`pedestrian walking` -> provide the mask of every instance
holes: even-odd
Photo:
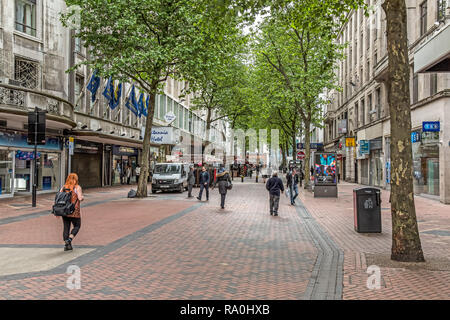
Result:
[[[136,183],[140,182],[139,181],[139,178],[141,169],[138,163],[135,170],[136,176]]]
[[[81,207],[80,202],[84,200],[81,186],[79,186],[78,181],[78,176],[74,173],[70,173],[68,176],[64,185],[60,190],[62,193],[66,188],[72,192],[72,196],[71,203],[75,204],[75,209],[73,213],[69,216],[62,216],[63,224],[63,240],[65,244],[64,251],[73,250],[72,243],[73,239],[78,233],[80,229],[81,225]],[[71,225],[74,226],[70,232]]]
[[[131,164],[130,166],[129,163],[126,169],[126,173],[127,183],[129,186],[131,178],[132,174]]]
[[[213,187],[214,189],[217,183],[218,184],[219,192],[221,196],[221,208],[224,209],[226,196],[228,189],[231,189],[232,185],[229,173],[224,169],[226,168],[221,167],[218,172],[216,176],[216,181]]]
[[[303,170],[300,169],[299,172],[299,183],[301,188],[302,186],[302,182],[303,180],[305,175],[304,174]]]
[[[200,191],[198,196],[197,199],[201,201],[202,196],[203,192],[203,189],[206,189],[206,199],[208,202],[209,198],[209,187],[210,177],[208,172],[207,172],[205,167],[203,165],[202,170],[202,171],[200,174],[199,181],[200,187]]]
[[[287,188],[289,188],[290,194],[291,205],[295,205],[295,200],[298,195],[298,188],[299,178],[295,168],[293,168],[292,171],[288,172],[287,177],[286,175],[287,184]]]
[[[270,215],[277,216],[278,216],[278,212],[280,197],[280,191],[284,193],[284,188],[282,180],[278,177],[278,175],[277,171],[274,171],[271,178],[267,181],[266,185],[266,189],[269,191],[270,203]]]
[[[195,183],[194,169],[191,165],[190,170],[188,173],[188,179],[187,177],[188,183],[188,198],[194,197],[192,195],[192,190]]]

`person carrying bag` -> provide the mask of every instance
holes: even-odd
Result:
[[[227,191],[232,189],[232,184],[229,173],[225,169],[224,167],[221,167],[216,177],[216,181],[213,187],[214,188],[218,183],[219,191],[219,192],[221,196],[221,208],[224,209],[225,204],[225,200],[227,192]]]

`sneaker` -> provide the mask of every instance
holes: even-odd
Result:
[[[202,200],[198,197],[196,198],[200,201]]]
[[[67,240],[65,242],[65,248],[64,250],[66,251],[73,250],[73,248],[71,244],[71,241]]]

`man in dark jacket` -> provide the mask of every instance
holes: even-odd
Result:
[[[228,171],[226,171],[224,167],[221,167],[218,172],[216,177],[216,181],[213,186],[214,189],[216,185],[218,185],[220,196],[221,194],[221,208],[224,209],[225,204],[225,200],[227,192],[227,184],[231,184],[231,180]]]
[[[202,173],[201,171],[199,179],[200,188],[200,192],[197,198],[197,199],[201,201],[203,190],[204,189],[206,189],[206,199],[208,202],[209,198],[209,187],[210,177],[208,172],[207,172],[205,167],[203,165],[202,169]]]
[[[295,205],[295,200],[298,195],[298,189],[299,177],[297,173],[295,167],[293,170],[286,175],[287,184],[287,188],[289,188],[290,195],[291,205]]]
[[[284,193],[284,187],[282,181],[278,176],[277,172],[275,171],[274,171],[271,178],[267,181],[266,185],[266,189],[269,191],[270,199],[270,214],[276,216],[278,216],[278,211],[280,196],[280,191]]]
[[[189,170],[187,181],[188,179],[188,198],[194,197],[192,195],[192,190],[193,186],[195,183],[195,179],[193,167],[190,167],[190,172]]]

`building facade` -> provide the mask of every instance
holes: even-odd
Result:
[[[112,111],[102,93],[107,80],[103,78],[93,103],[91,93],[86,89],[93,72],[85,65],[70,73],[65,73],[70,67],[89,58],[89,53],[72,31],[62,26],[58,15],[67,8],[64,0],[2,0],[0,8],[0,197],[7,197],[19,193],[30,193],[33,183],[33,147],[28,145],[26,141],[28,119],[27,114],[36,107],[46,111],[46,144],[38,148],[38,192],[53,192],[61,187],[68,172],[77,172],[83,187],[100,187],[123,183],[122,173],[129,164],[133,172],[141,157],[145,117],[138,117],[124,105],[132,84],[124,84],[120,104]],[[151,163],[174,160],[170,156],[181,132],[206,142],[217,142],[225,137],[223,120],[214,123],[208,137],[205,129],[206,125],[205,116],[201,111],[193,111],[191,104],[192,97],[180,98],[184,83],[169,79],[166,84],[164,94],[158,95],[154,118],[154,128],[162,127],[173,131],[171,141],[163,143],[154,139],[151,145]],[[169,125],[165,119],[165,115],[171,111],[177,118]],[[73,148],[68,147],[72,140]]]
[[[325,150],[339,153],[341,177],[348,181],[389,189],[390,183],[390,117],[385,83],[388,64],[385,14],[381,7],[381,1],[372,0],[367,3],[374,8],[367,18],[361,9],[351,12],[348,17],[348,22],[342,27],[338,42],[346,45],[345,58],[340,63],[336,71],[341,91],[330,92],[331,103],[327,107],[325,113]],[[411,77],[410,81],[414,179],[415,194],[423,194],[439,200],[444,203],[450,203],[450,77],[449,71],[450,45],[442,39],[450,39],[450,1],[440,0],[406,0],[408,20],[408,36]],[[424,53],[436,51],[436,42],[440,42],[439,57]],[[428,131],[426,121],[438,126],[438,131]],[[432,42],[437,36],[441,40]]]

